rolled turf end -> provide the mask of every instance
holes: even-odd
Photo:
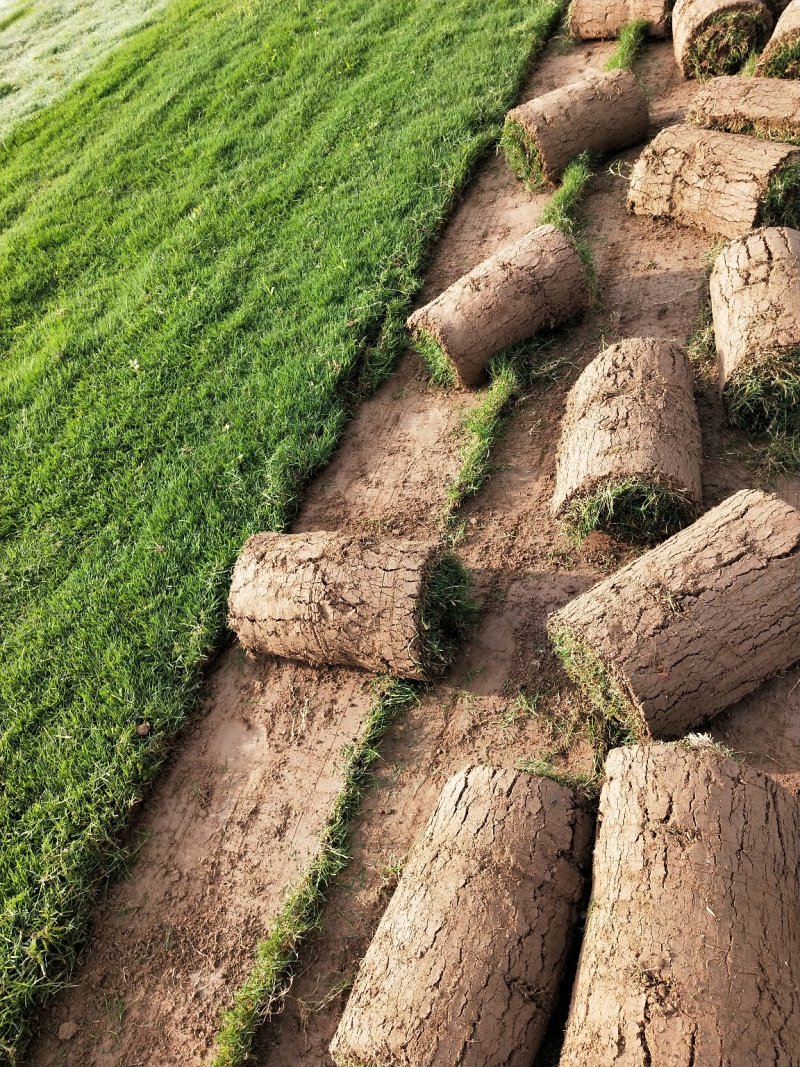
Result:
[[[649,739],[649,733],[645,728],[643,714],[625,694],[621,686],[607,666],[591,648],[567,627],[558,625],[557,621],[548,627],[548,634],[555,652],[567,674],[587,698],[595,710],[612,729],[615,745],[631,744]]]
[[[730,75],[738,72],[753,52],[762,49],[767,37],[768,27],[760,13],[755,11],[732,10],[723,12],[710,19],[691,42],[686,59],[686,65],[691,77],[702,80],[721,75]]]
[[[602,530],[621,539],[641,543],[657,542],[675,534],[696,517],[697,509],[685,493],[666,485],[634,479],[609,479],[594,488],[591,493],[578,495],[570,501],[562,516],[562,522],[572,540],[580,545],[592,531]]]
[[[758,73],[763,76],[775,78],[790,79],[800,79],[800,39],[796,38],[789,41],[782,47],[776,47],[771,55],[759,66]]]
[[[512,120],[507,120],[504,125],[500,141],[500,146],[513,173],[532,190],[540,190],[547,187],[551,184],[547,176],[538,145],[521,124]]]
[[[414,348],[425,364],[429,380],[432,384],[445,388],[455,388],[458,383],[457,374],[452,362],[448,357],[442,345],[429,331],[422,329],[417,329],[414,334]]]
[[[452,661],[477,613],[477,608],[472,598],[472,581],[469,571],[455,554],[445,551],[434,559],[426,576],[421,597],[418,626],[418,630],[423,659],[420,665],[428,677],[443,673]]]
[[[761,222],[764,226],[787,226],[795,229],[800,228],[800,160],[796,160],[777,170],[770,178],[761,201],[759,210]]]
[[[780,437],[800,435],[800,346],[765,360],[753,363],[734,374],[727,384],[724,393],[726,407],[730,421],[741,430]]]

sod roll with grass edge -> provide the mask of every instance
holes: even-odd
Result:
[[[565,958],[583,901],[583,870],[587,862],[593,823],[571,790],[555,782],[516,771],[473,766],[450,778],[411,856],[362,964],[330,1050],[339,1067],[530,1067],[557,999]]]
[[[729,243],[717,257],[710,279],[711,302],[720,384],[728,413],[734,423],[745,430],[800,433],[800,231],[786,228],[763,228]]]
[[[791,0],[781,15],[770,40],[759,58],[755,68],[756,75],[773,78],[792,79],[800,78],[800,0]]]
[[[724,237],[738,237],[758,225],[800,225],[800,149],[745,136],[700,129],[686,125],[675,125],[662,130],[645,149],[634,166],[629,184],[628,207],[636,214],[668,219]]]
[[[246,649],[313,663],[348,665],[417,680],[445,668],[458,646],[469,605],[467,575],[459,561],[433,541],[378,540],[325,532],[294,534],[257,533],[246,542],[233,572],[229,601],[229,625]]]
[[[761,0],[676,0],[672,13],[673,47],[676,61],[684,77],[702,79],[738,72],[752,53],[763,47],[773,24],[771,12]]]
[[[617,38],[624,25],[633,21],[644,20],[647,24],[648,35],[652,37],[665,37],[669,26],[671,0],[572,0],[568,13],[568,30],[571,37],[588,40]]]
[[[507,116],[501,142],[510,166],[518,176],[533,186],[555,182],[569,162],[585,151],[601,154],[615,152],[639,143],[647,137],[649,122],[647,99],[637,78],[629,70],[595,71],[580,81],[560,87],[511,110]]]
[[[740,490],[687,528],[629,564],[549,617],[548,632],[565,667],[602,715],[618,723],[635,736],[667,739],[681,736],[756,689],[768,677],[800,660],[800,512],[778,497],[758,490]]]
[[[766,77],[744,77],[724,76],[707,82],[699,88],[687,113],[687,120],[696,126],[776,140],[782,140],[800,143],[800,83],[792,81],[788,82]]]
[[[580,539],[596,528],[635,540],[657,540],[676,532],[692,519],[702,499],[701,459],[702,449],[699,422],[694,398],[692,371],[684,349],[669,340],[633,337],[606,348],[583,372],[569,394],[561,435],[552,510]]]
[[[589,282],[585,266],[571,239],[552,224],[536,228],[499,251],[461,278],[428,304],[411,315],[407,322],[434,381],[440,384],[459,384],[465,388],[476,388],[484,380],[489,359],[507,346],[524,340],[543,330],[554,329],[583,310],[588,300]]]
[[[800,1061],[800,809],[797,799],[778,783],[699,740],[613,749],[607,760],[594,858],[592,895],[559,1067],[795,1067]]]

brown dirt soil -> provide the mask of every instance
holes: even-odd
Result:
[[[747,134],[781,140],[800,140],[800,83],[765,77],[725,76],[711,80],[699,88],[687,113],[687,120],[697,126],[734,133]]]
[[[653,37],[663,37],[667,32],[670,20],[671,0],[578,0],[572,0],[569,8],[568,19],[569,32],[573,37],[586,40],[615,38],[626,23],[635,20],[644,19],[648,24],[648,34]]]
[[[330,898],[321,932],[306,948],[280,1025],[264,1029],[256,1059],[262,1067],[331,1067],[328,1047],[342,1012],[344,996],[389,899],[400,859],[421,831],[447,778],[471,762],[513,768],[531,757],[550,755],[559,766],[577,771],[591,768],[591,750],[582,727],[588,707],[555,660],[545,634],[545,617],[630,558],[630,548],[593,534],[579,552],[569,547],[549,513],[561,413],[568,391],[601,342],[637,335],[687,340],[708,292],[703,260],[712,241],[699,231],[625,213],[626,170],[637,150],[598,174],[587,202],[588,235],[600,277],[604,302],[544,353],[536,377],[495,450],[492,479],[464,512],[466,537],[459,551],[475,572],[483,611],[474,633],[449,675],[394,727],[382,746],[377,778],[354,830],[353,859]],[[340,742],[354,737],[369,701],[364,674],[247,658],[235,647],[224,654],[209,674],[209,696],[143,808],[132,838],[146,837],[129,877],[96,910],[93,935],[69,988],[43,1016],[30,1067],[197,1067],[206,1062],[219,1018],[249,968],[256,942],[267,934],[286,887],[312,851],[335,783]],[[407,353],[388,383],[359,408],[333,461],[309,488],[296,530],[332,529],[423,537],[435,534],[447,484],[459,469],[460,420],[475,396],[429,388],[417,356]],[[429,300],[495,251],[534,227],[547,196],[531,196],[497,156],[481,167],[437,245],[421,302]],[[747,753],[750,762],[800,789],[800,670],[793,670],[758,690],[713,723],[715,735]],[[728,428],[712,378],[704,372],[698,382],[704,446],[704,498],[712,506],[736,489],[759,483],[755,446]],[[680,78],[668,42],[648,47],[640,65],[656,128],[679,120],[693,89]],[[537,65],[521,97],[530,98],[601,68],[614,45],[577,45],[564,52],[557,41]],[[245,735],[256,708],[263,745],[240,756],[239,773],[256,816],[226,823],[228,792],[211,780],[225,751],[220,737]],[[176,922],[216,946],[215,954],[172,958],[168,940],[151,965],[142,947],[154,931]],[[319,709],[314,735],[303,744],[296,735],[304,708]],[[187,871],[180,911],[168,885],[177,859]],[[786,500],[800,507],[800,478],[786,478],[776,486]],[[288,804],[294,820],[283,836],[264,827]],[[110,1011],[118,1003],[131,1006],[108,1035]],[[294,862],[286,842],[296,827],[303,852]],[[73,1022],[76,1036],[59,1042],[58,1029]],[[195,782],[208,805],[200,808]]]
[[[585,151],[607,154],[641,143],[647,136],[649,124],[647,99],[636,76],[629,70],[614,70],[594,73],[582,81],[563,86],[511,110],[506,117],[506,125],[521,127],[526,139],[536,146],[539,163],[547,181],[554,182],[570,161]]]
[[[594,821],[570,790],[552,781],[520,772],[477,766],[462,771],[448,780],[418,841],[363,962],[330,1051],[342,1067],[390,1063],[399,1067],[527,1067],[537,1052],[558,996],[564,964],[584,901],[584,876],[589,857]]]
[[[706,77],[736,73],[751,51],[755,51],[763,45],[774,23],[769,7],[759,0],[676,0],[671,17],[674,55],[677,63],[686,78],[698,75],[697,65],[701,75]],[[747,45],[742,43],[739,50],[731,50],[732,37],[734,32],[749,40]]]
[[[592,896],[560,1067],[667,1067],[753,1067],[758,1064],[792,1067],[800,1061],[800,823],[797,799],[769,778],[709,748],[680,745],[616,749],[609,755],[594,860]]]
[[[755,68],[755,75],[774,76],[779,72],[782,78],[800,78],[800,65],[796,59],[789,63],[781,62],[782,53],[795,51],[800,43],[800,0],[790,0],[781,14],[771,37],[759,58]]]
[[[630,338],[608,347],[585,369],[568,396],[559,446],[556,486],[552,504],[553,515],[560,516],[575,497],[588,497],[604,484],[630,480],[662,487],[683,495],[690,506],[700,504],[702,497],[702,442],[694,394],[692,372],[684,347],[664,339]]]

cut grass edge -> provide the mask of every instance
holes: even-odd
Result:
[[[759,204],[760,223],[765,226],[785,226],[793,228],[800,228],[800,155],[794,152],[789,161],[780,167],[771,175]]]
[[[322,912],[332,885],[349,863],[348,851],[350,828],[372,779],[372,766],[379,755],[378,746],[394,720],[418,701],[418,688],[410,683],[384,678],[375,682],[376,697],[357,741],[343,749],[342,785],[323,829],[318,852],[307,873],[290,892],[275,920],[271,933],[258,947],[254,965],[249,976],[236,993],[232,1007],[225,1015],[216,1039],[216,1048],[211,1067],[242,1067],[249,1057],[257,1029],[279,1013],[291,986],[302,945],[312,933],[320,928]]]
[[[698,509],[686,493],[654,480],[639,478],[607,478],[587,493],[572,497],[561,516],[562,524],[569,540],[579,547],[593,531],[601,530],[630,542],[650,544],[672,536],[696,518]]]
[[[538,145],[535,139],[525,127],[514,119],[508,118],[504,124],[499,145],[511,170],[525,185],[531,191],[538,192],[548,187],[551,183]]]
[[[644,19],[634,19],[621,26],[616,47],[604,66],[605,71],[620,70],[632,70],[646,40],[648,32],[648,22]]]
[[[472,581],[470,573],[457,555],[449,551],[443,551],[435,558],[424,581],[418,624],[418,632],[423,658],[421,665],[427,677],[440,675],[449,665],[462,643],[469,628],[477,617],[477,606],[472,597]]]

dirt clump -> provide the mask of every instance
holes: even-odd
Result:
[[[601,712],[638,736],[678,738],[757,688],[768,677],[800,660],[800,512],[776,496],[757,490],[741,490],[716,507],[691,526],[645,554],[550,616],[548,629],[567,669]]]
[[[727,244],[716,259],[710,281],[711,301],[720,383],[728,412],[734,424],[746,430],[800,431],[800,231],[786,228],[763,228]]]
[[[762,47],[773,25],[771,11],[761,0],[676,0],[672,13],[673,48],[677,64],[685,77],[702,79],[719,75],[734,74],[741,68],[751,54]]]
[[[379,1064],[408,1067],[527,1067],[537,1052],[557,996],[564,961],[583,899],[583,869],[588,860],[593,821],[570,790],[555,782],[516,771],[479,766],[466,769],[448,781],[410,859],[364,959],[330,1050],[336,1063],[350,1067]]]
[[[441,384],[459,384],[465,388],[475,388],[484,380],[487,365],[491,357],[509,345],[522,341],[543,330],[555,329],[585,309],[589,290],[586,269],[571,239],[552,224],[536,228],[500,250],[457,281],[432,301],[411,315],[408,324],[421,353],[429,365],[433,379]]]
[[[442,551],[437,540],[416,541],[373,538],[321,531],[299,534],[258,533],[247,541],[234,567],[229,598],[229,624],[245,649],[310,663],[355,666],[417,680],[447,665],[458,644],[468,600],[466,575],[455,557]]]
[[[670,21],[671,0],[577,0],[572,0],[569,8],[567,23],[570,36],[579,39],[591,40],[616,38],[626,23],[637,20],[644,20],[647,24],[649,37],[664,37],[667,33]]]
[[[798,210],[796,183],[800,183],[800,149],[744,136],[699,129],[685,125],[673,125],[661,131],[639,157],[632,171],[627,206],[636,214],[664,218],[726,237],[741,236],[759,223],[779,225],[789,224]]]
[[[765,1063],[791,1067],[800,1062],[800,818],[797,799],[771,779],[721,753],[710,744],[674,744],[616,749],[608,756],[594,859],[592,898],[566,1032],[560,1067],[645,1067],[662,1064],[671,1067],[748,1067]]]
[[[556,181],[570,161],[585,151],[601,154],[613,153],[641,142],[647,137],[649,124],[648,103],[642,87],[632,71],[618,70],[593,72],[583,80],[563,86],[512,109],[506,117],[502,143],[509,165],[518,176],[535,187]]]
[[[770,40],[759,58],[755,68],[755,74],[766,77],[795,79],[800,78],[800,0],[791,0],[781,15]]]
[[[585,369],[569,394],[558,454],[556,484],[551,511],[582,539],[596,528],[630,539],[656,540],[674,533],[692,519],[702,500],[702,447],[691,368],[684,349],[668,339],[629,338],[607,348]]]
[[[700,87],[686,115],[687,121],[701,127],[777,140],[800,141],[800,83],[784,82],[768,77],[746,77],[724,76],[712,80]]]

